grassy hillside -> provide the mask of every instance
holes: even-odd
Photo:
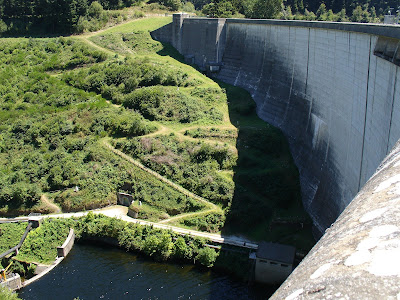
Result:
[[[244,90],[211,80],[191,66],[181,63],[182,58],[171,46],[162,44],[151,39],[149,32],[170,22],[169,17],[154,17],[131,22],[92,34],[64,38],[28,39],[2,39],[0,45],[0,203],[1,214],[17,214],[29,211],[51,211],[47,202],[53,202],[65,211],[83,210],[116,203],[116,191],[126,191],[142,202],[140,217],[206,231],[244,234],[255,239],[266,239],[296,244],[307,250],[313,242],[308,225],[309,220],[302,208],[300,196],[297,170],[292,161],[285,138],[279,130],[258,119],[253,100]]]

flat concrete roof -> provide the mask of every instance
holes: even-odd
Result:
[[[256,256],[257,258],[270,260],[288,264],[293,264],[294,259],[296,250],[295,247],[291,246],[274,243],[266,242],[260,242],[258,248],[258,252],[257,250]]]

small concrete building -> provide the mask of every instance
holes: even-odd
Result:
[[[261,242],[258,247],[256,255],[255,276],[255,280],[259,282],[271,284],[275,284],[282,283],[290,274],[292,272],[295,255],[296,250],[295,247],[273,243],[265,242]]]
[[[11,290],[17,290],[21,288],[22,288],[22,284],[21,279],[19,274],[15,273],[11,273],[11,274],[7,276],[7,280],[4,281],[4,279],[0,279],[0,285],[3,286],[7,287]]]
[[[120,192],[118,192],[117,195],[117,202],[119,205],[126,206],[130,206],[133,200],[133,196],[129,194]]]

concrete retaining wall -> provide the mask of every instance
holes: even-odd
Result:
[[[198,65],[201,69],[205,70],[207,64],[211,62],[221,62],[225,47],[225,38],[226,34],[225,19],[188,18],[188,14],[173,14],[173,23],[167,25],[151,33],[151,34],[154,39],[172,44],[180,53],[184,55],[188,62]]]
[[[177,35],[170,39],[186,57],[193,55],[196,63],[203,68],[208,62],[204,60],[221,62],[223,66],[217,77],[224,81],[244,88],[250,92],[256,102],[258,115],[266,121],[282,129],[289,141],[294,159],[299,169],[304,205],[320,234],[331,225],[369,178],[400,137],[400,78],[399,65],[373,54],[379,37],[390,37],[398,45],[400,34],[400,28],[391,26],[336,23],[267,20],[239,20],[181,19],[175,17],[181,29],[180,42],[176,42]],[[205,36],[203,47],[194,42],[195,37]],[[154,34],[155,38],[163,36],[159,32]]]
[[[13,274],[9,276],[8,276],[6,281],[4,281],[0,282],[0,286],[4,286],[11,290],[17,290],[21,288],[22,287],[21,278],[19,274]]]
[[[58,257],[66,257],[71,250],[74,244],[75,238],[74,230],[71,227],[69,234],[67,238],[61,247],[57,247],[57,251]]]

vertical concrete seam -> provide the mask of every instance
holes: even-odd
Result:
[[[285,123],[286,123],[287,115],[290,106],[290,102],[292,94],[294,78],[295,64],[294,59],[292,63],[292,68],[291,81],[289,93],[286,105],[286,107],[284,115],[282,119],[281,125]],[[290,48],[291,50],[290,44],[291,46],[291,27],[289,27],[289,36],[288,49],[287,54],[288,52],[288,56],[290,56],[289,54]],[[286,58],[287,61],[290,61],[288,60],[290,59]],[[294,34],[294,38],[296,37]]]
[[[372,38],[370,35],[369,55],[368,63],[367,80],[366,92],[365,107],[364,126],[363,130],[362,149],[360,167],[359,180],[358,187],[358,191],[360,190],[362,174],[363,164],[363,160],[365,143],[366,125],[367,121],[368,103],[369,82],[370,73],[371,53],[372,42]]]
[[[310,28],[308,28],[308,38],[307,47],[308,45],[307,54],[307,69],[306,74],[305,89],[304,96],[306,100],[307,98],[307,93],[308,81],[309,71],[309,67],[310,45]],[[312,110],[313,101],[311,97],[310,102],[309,112],[308,115],[306,129],[307,131],[310,122]]]
[[[389,126],[389,130],[387,142],[387,149],[386,154],[387,156],[390,150],[389,147],[391,132],[392,125],[393,113],[394,107],[394,103],[396,92],[397,75],[398,71],[398,68],[399,67],[395,66],[396,69],[394,83],[393,93],[391,109],[391,113]]]
[[[307,95],[308,78],[309,70],[309,62],[310,46],[310,28],[308,28],[308,44],[307,61],[307,66],[306,79],[305,90],[304,94]]]

